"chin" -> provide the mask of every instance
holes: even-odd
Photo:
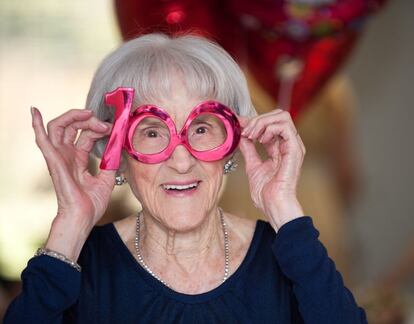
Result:
[[[178,210],[170,209],[167,217],[163,218],[162,223],[170,229],[179,232],[189,232],[197,228],[207,220],[208,215],[206,210],[200,210],[200,207],[195,213],[194,209],[188,208],[184,209],[180,209]]]

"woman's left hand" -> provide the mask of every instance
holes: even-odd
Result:
[[[297,198],[296,190],[305,153],[305,147],[294,125],[289,113],[280,109],[249,119],[238,117],[243,128],[240,148],[245,160],[246,168],[252,199],[255,205],[264,212],[276,232],[282,225],[294,219],[304,215],[303,210]],[[263,161],[256,150],[254,141],[260,142],[266,150],[267,158]]]

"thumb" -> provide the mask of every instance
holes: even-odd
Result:
[[[254,144],[250,139],[242,137],[240,141],[239,147],[241,152],[243,155],[245,161],[246,169],[246,173],[248,173],[262,164],[262,161],[258,153]]]
[[[108,186],[113,187],[114,187],[115,183],[116,170],[108,170],[100,169],[99,173],[97,174],[97,178],[98,178],[107,184]]]
[[[250,118],[242,116],[237,116],[239,122],[241,127],[244,128],[248,123],[250,119]]]

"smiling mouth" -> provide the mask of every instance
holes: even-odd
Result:
[[[201,181],[197,181],[195,182],[183,185],[173,184],[164,184],[162,185],[163,189],[172,192],[182,192],[192,190],[197,188],[200,182]]]

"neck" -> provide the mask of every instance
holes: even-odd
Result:
[[[214,208],[200,225],[190,231],[182,232],[170,229],[158,221],[148,213],[143,212],[141,218],[140,248],[142,256],[150,267],[162,269],[166,266],[175,268],[180,271],[184,275],[189,275],[195,273],[206,265],[206,260],[223,260],[224,254],[224,242],[223,231],[218,209]]]

